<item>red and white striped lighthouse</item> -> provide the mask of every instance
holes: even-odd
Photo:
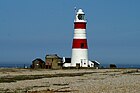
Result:
[[[74,23],[74,37],[72,45],[72,51],[71,66],[74,67],[78,66],[83,67],[88,67],[88,47],[86,35],[86,23],[87,23],[85,19],[85,15],[82,9],[79,9],[76,14],[76,15]]]

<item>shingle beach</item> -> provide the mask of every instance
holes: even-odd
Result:
[[[38,70],[24,69],[13,69],[15,68],[9,69],[1,68],[0,71],[0,93],[139,93],[140,91],[140,69],[83,69],[77,70],[79,69],[65,70],[47,70],[43,69]]]

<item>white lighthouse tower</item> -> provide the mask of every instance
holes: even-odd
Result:
[[[83,67],[88,67],[88,47],[86,35],[86,23],[87,23],[85,19],[85,15],[82,9],[79,9],[76,14],[76,16],[74,22],[74,36],[72,46],[72,51],[71,66],[74,67],[78,66]]]

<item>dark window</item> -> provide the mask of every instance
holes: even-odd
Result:
[[[84,20],[84,14],[79,14],[78,17],[79,20]]]
[[[58,63],[58,66],[62,66],[63,64],[62,63]]]
[[[84,43],[81,43],[81,48],[84,48]]]

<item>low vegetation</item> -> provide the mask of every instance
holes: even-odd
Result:
[[[86,72],[84,73],[67,73],[55,74],[51,74],[37,75],[25,75],[11,76],[4,76],[0,78],[0,83],[3,83],[8,82],[6,83],[14,82],[22,80],[31,80],[45,78],[59,77],[68,77],[81,76],[85,74],[90,74],[93,72]]]

